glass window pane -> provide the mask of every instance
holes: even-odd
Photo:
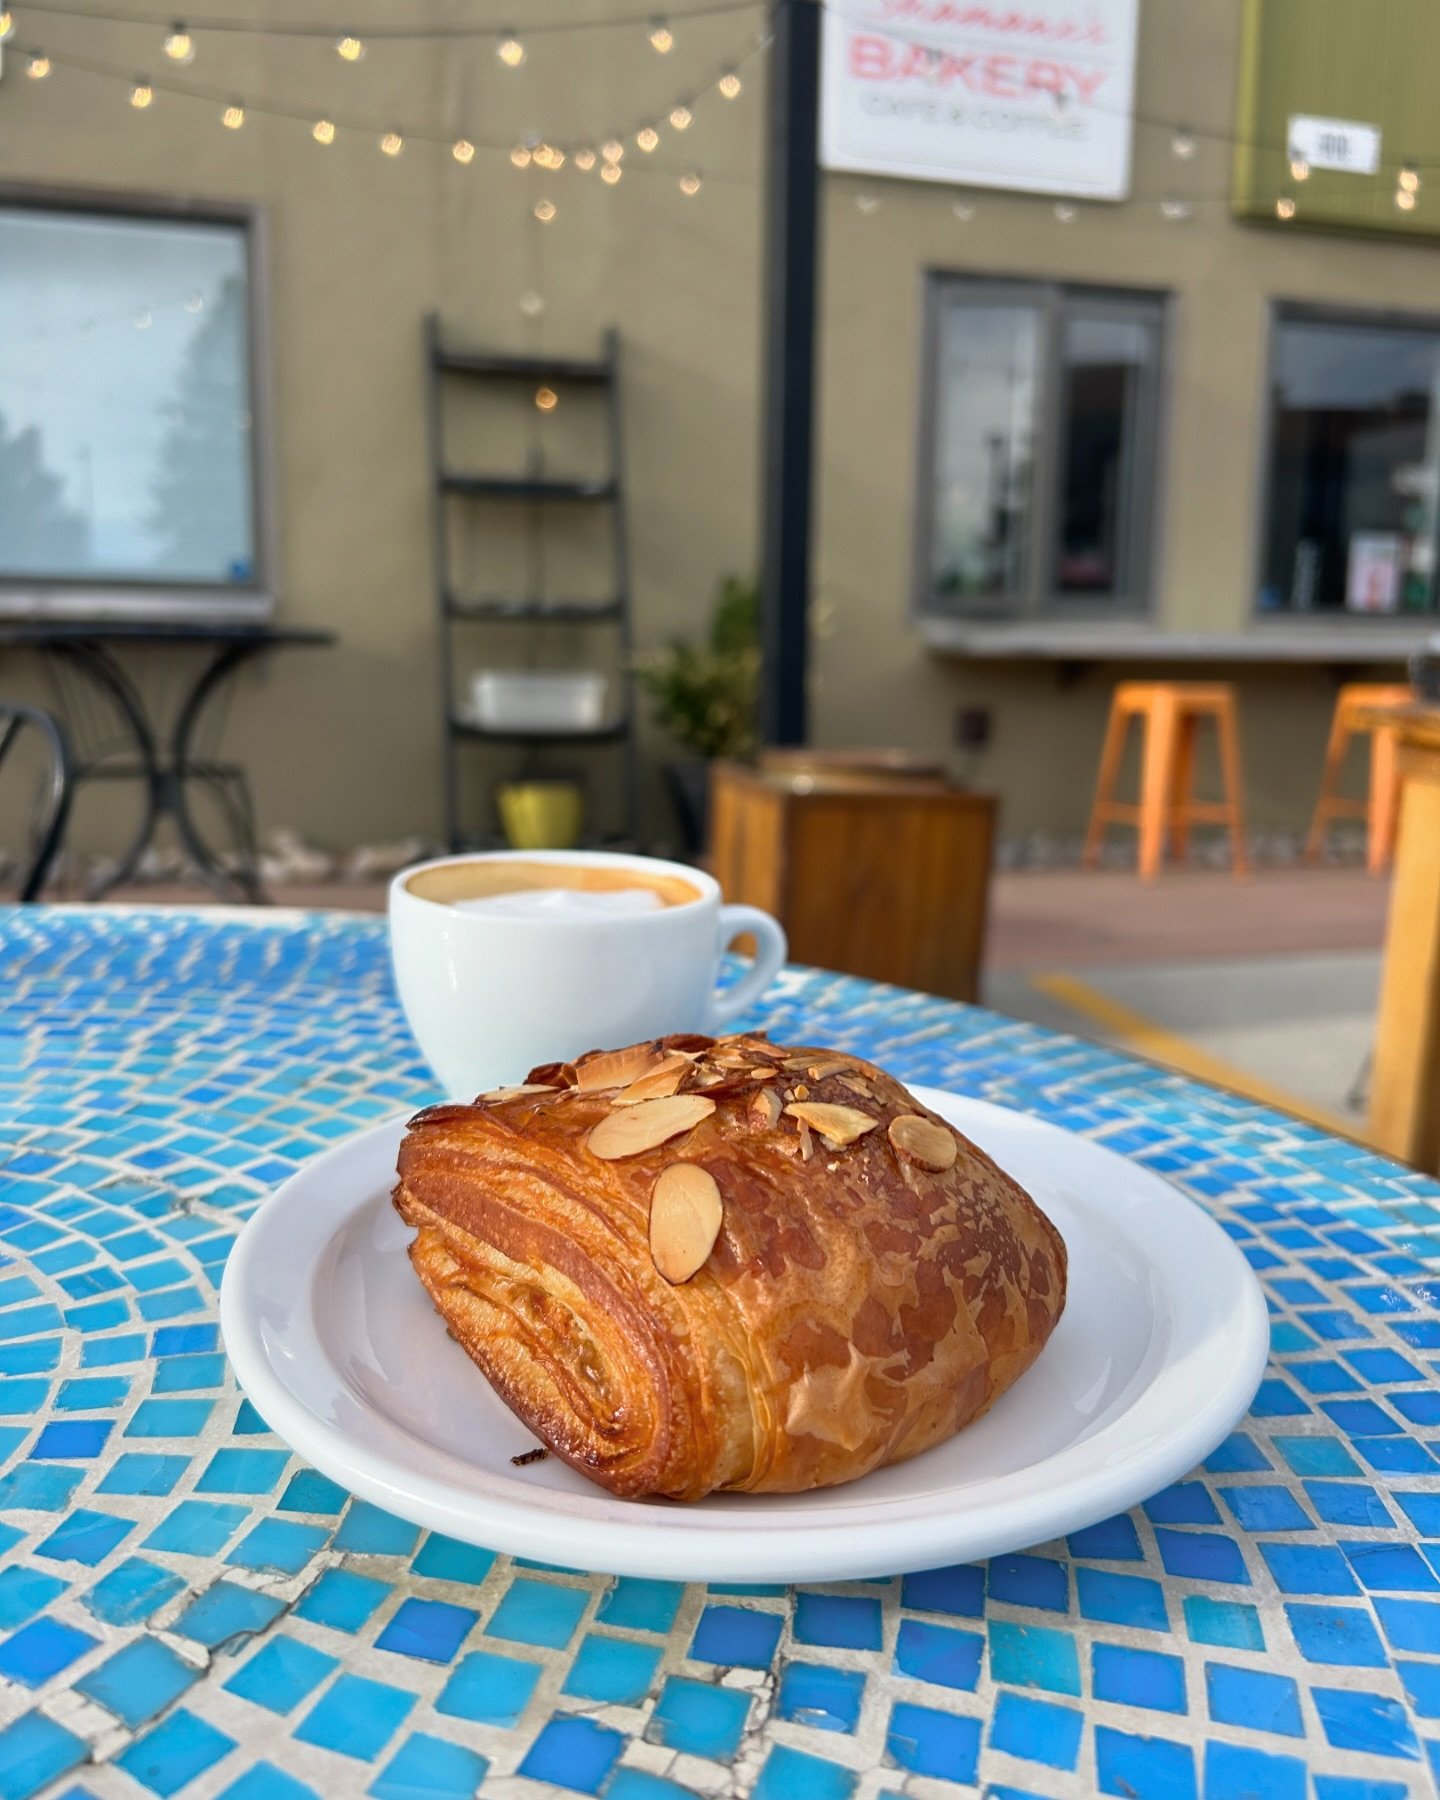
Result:
[[[1070,316],[1062,332],[1062,396],[1056,587],[1061,595],[1101,598],[1135,597],[1143,582],[1138,566],[1149,474],[1148,444],[1153,441],[1154,373],[1158,349],[1158,320]]]
[[[252,477],[246,233],[240,226],[0,206],[0,578],[79,583],[247,584],[256,581],[256,534]]]
[[[1278,323],[1275,347],[1270,484],[1261,604],[1266,610],[1389,612],[1429,612],[1436,608],[1435,559],[1437,494],[1440,490],[1440,332],[1289,318]]]
[[[969,303],[964,300],[947,303],[942,318],[938,379],[933,542],[930,550],[933,593],[956,599],[1006,599],[1018,596],[1024,582],[1027,522],[1030,509],[1040,325],[1038,311],[1019,305]]]

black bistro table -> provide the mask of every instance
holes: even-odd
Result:
[[[335,634],[323,630],[242,623],[0,619],[0,649],[35,649],[45,660],[59,713],[77,741],[73,781],[132,780],[142,785],[141,823],[116,866],[90,893],[95,899],[133,878],[164,817],[172,817],[180,840],[205,882],[225,897],[264,901],[248,783],[243,766],[205,754],[200,748],[200,731],[238,669],[272,649],[332,646]],[[205,653],[188,669],[168,719],[157,718],[155,705],[121,660],[120,651],[132,647],[195,649]],[[196,782],[207,788],[225,813],[232,833],[233,851],[224,859],[206,839],[192,809],[189,790]],[[121,731],[121,744],[87,747],[86,718],[93,717],[96,695],[103,696]]]

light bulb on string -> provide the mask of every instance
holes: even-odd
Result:
[[[589,172],[594,168],[597,160],[595,151],[587,146],[575,152],[573,159],[576,169],[582,172]]]
[[[510,153],[510,161],[515,168],[522,169],[528,167],[531,161],[531,153],[528,147],[522,144],[514,147]]]
[[[245,109],[240,103],[236,102],[227,106],[222,112],[221,121],[224,127],[231,130],[239,130],[245,123]]]
[[[623,172],[618,163],[609,162],[600,170],[601,178],[607,185],[613,186],[619,182]]]
[[[534,398],[534,403],[537,409],[545,413],[553,412],[558,405],[558,395],[555,390],[547,386],[543,386],[536,390]]]
[[[963,223],[968,223],[974,218],[976,209],[974,203],[966,199],[958,197],[952,200],[951,207],[952,213],[956,219]]]
[[[658,54],[666,54],[673,48],[675,39],[672,32],[664,19],[655,19],[649,33],[649,41]]]
[[[336,135],[336,128],[333,122],[327,118],[321,118],[316,121],[312,127],[312,136],[316,142],[324,146],[328,146],[334,143]]]
[[[681,193],[687,197],[692,197],[699,192],[702,184],[699,174],[693,171],[688,171],[679,178],[678,186]]]
[[[739,75],[732,71],[727,71],[719,80],[717,85],[720,95],[727,100],[733,100],[742,92],[742,83]]]
[[[1290,173],[1294,181],[1301,183],[1309,179],[1310,167],[1308,160],[1301,154],[1292,152],[1289,164]]]
[[[1420,185],[1420,177],[1418,171],[1413,164],[1407,163],[1401,167],[1397,179],[1398,188],[1412,194],[1418,192]]]
[[[0,8],[0,43],[12,36],[14,28],[14,15],[6,8]]]
[[[1171,151],[1176,160],[1187,161],[1192,160],[1196,153],[1197,146],[1195,137],[1188,129],[1180,128],[1173,133],[1171,140]]]
[[[543,142],[534,148],[532,155],[535,163],[546,170],[557,171],[562,168],[566,159],[563,151],[547,143]]]
[[[1160,202],[1160,211],[1163,218],[1170,222],[1184,222],[1192,217],[1193,207],[1189,201],[1175,197],[1167,197]]]
[[[404,140],[401,134],[392,130],[385,133],[379,138],[379,147],[382,153],[391,158],[397,157],[403,152]]]
[[[544,311],[545,301],[539,293],[533,290],[527,290],[520,295],[519,302],[519,309],[524,316],[531,318],[537,317]]]
[[[177,20],[163,42],[164,53],[171,61],[184,65],[193,62],[195,55],[194,40],[183,22]]]
[[[685,104],[679,104],[670,111],[669,122],[672,128],[677,131],[685,131],[692,122],[692,115],[690,110]]]
[[[363,59],[366,53],[366,47],[362,39],[350,33],[346,33],[337,40],[335,47],[337,55],[344,61],[353,64]]]
[[[1068,225],[1074,222],[1078,215],[1078,208],[1066,202],[1058,202],[1053,209],[1056,220],[1063,225]]]
[[[657,147],[660,141],[658,133],[651,126],[646,126],[639,131],[636,136],[637,147],[646,154],[652,153]]]
[[[463,137],[456,140],[451,147],[452,158],[461,165],[468,165],[473,159],[476,153],[474,144]]]
[[[1397,186],[1394,197],[1394,202],[1398,210],[1410,212],[1416,208],[1417,198],[1415,192],[1402,186]]]
[[[150,329],[153,323],[151,312],[142,309],[134,315],[133,322],[134,328],[142,331]]]
[[[525,60],[526,52],[523,44],[513,32],[507,31],[496,46],[497,57],[505,67],[512,69],[518,68]]]
[[[129,97],[132,108],[139,110],[148,109],[153,103],[155,97],[153,88],[150,83],[142,78],[133,85]]]
[[[183,303],[183,307],[186,313],[193,315],[199,314],[204,308],[205,303],[203,294],[197,292],[187,296]]]
[[[553,202],[548,199],[542,198],[536,202],[533,208],[533,215],[540,223],[549,223],[555,218],[557,209]]]
[[[611,138],[602,145],[602,155],[605,161],[610,164],[617,164],[623,159],[625,152],[625,146],[620,140]]]
[[[879,210],[881,202],[878,196],[868,193],[857,194],[855,203],[857,208],[863,215],[870,216]]]
[[[52,73],[52,64],[50,58],[43,53],[38,52],[29,56],[26,63],[26,76],[33,80],[44,80]]]
[[[1276,217],[1282,221],[1289,221],[1295,216],[1296,206],[1294,199],[1287,195],[1283,195],[1276,199],[1275,207]]]

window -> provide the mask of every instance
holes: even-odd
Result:
[[[1273,331],[1269,475],[1259,602],[1265,612],[1433,613],[1436,609],[1437,498],[1440,494],[1440,326],[1375,319],[1338,318],[1288,309],[1278,314]]]
[[[0,538],[0,609],[56,602],[65,610],[155,605],[264,604],[253,369],[251,232],[245,217],[130,212],[7,201],[0,201]]]
[[[1165,300],[1159,296],[940,277],[931,282],[928,314],[919,595],[921,611],[1009,614],[1049,610],[1069,615],[1144,606],[1148,598]]]

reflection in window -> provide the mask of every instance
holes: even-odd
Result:
[[[1065,322],[1063,343],[1062,480],[1059,519],[1059,555],[1056,584],[1059,593],[1114,597],[1134,588],[1137,574],[1129,565],[1135,550],[1133,525],[1143,503],[1139,487],[1154,401],[1154,381],[1158,350],[1158,320],[1073,316]]]
[[[246,586],[257,581],[257,537],[253,485],[247,236],[243,225],[0,206],[0,581],[80,585]]]
[[[1378,323],[1355,323],[1291,315],[1280,318],[1275,330],[1270,478],[1261,599],[1263,610],[1423,613],[1436,610],[1437,495],[1440,491],[1440,331]]]

